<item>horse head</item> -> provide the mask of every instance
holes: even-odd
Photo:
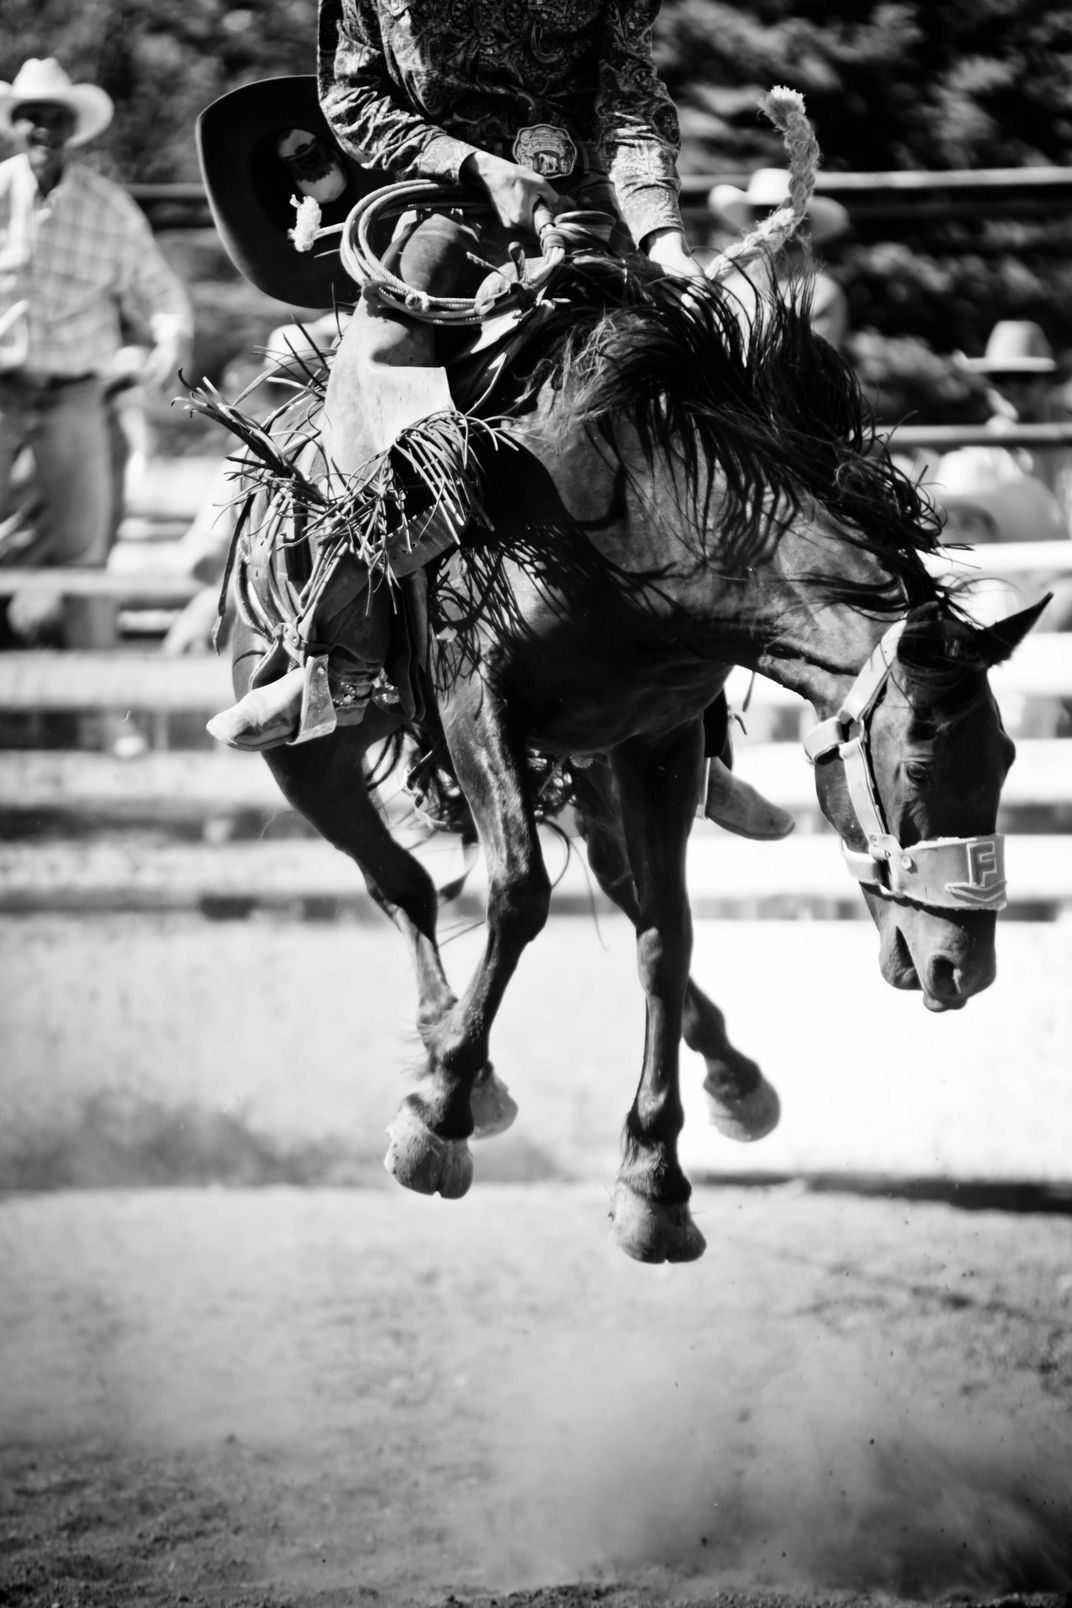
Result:
[[[1000,789],[1015,754],[987,679],[988,669],[1008,658],[1038,619],[1047,599],[992,626],[975,626],[939,602],[927,602],[887,631],[835,714],[815,728],[805,745],[815,764],[817,793],[824,814],[840,835],[847,864],[859,881],[881,936],[880,966],[885,980],[898,989],[921,990],[929,1010],[958,1009],[995,979],[995,917],[1006,902],[1002,837],[996,831]]]

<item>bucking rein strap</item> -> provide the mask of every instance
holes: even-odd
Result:
[[[841,846],[846,865],[859,882],[885,896],[905,898],[922,905],[946,909],[996,911],[1007,905],[1004,869],[1004,835],[997,833],[966,838],[944,837],[920,841],[906,848],[886,829],[872,767],[868,739],[869,721],[895,664],[897,645],[906,623],[900,620],[885,633],[858,675],[836,714],[816,725],[803,742],[811,763],[836,751],[844,765],[850,801],[868,844],[866,851],[853,850],[844,840]]]

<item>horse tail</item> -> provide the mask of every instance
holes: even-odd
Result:
[[[765,254],[775,255],[796,231],[803,220],[812,194],[821,157],[817,139],[805,109],[802,94],[783,86],[777,86],[760,99],[759,107],[782,134],[790,175],[788,200],[738,241],[717,256],[707,270],[707,276],[717,281],[755,257]]]

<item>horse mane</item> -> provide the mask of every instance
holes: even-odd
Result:
[[[719,555],[743,569],[767,556],[788,525],[817,505],[835,522],[840,538],[879,559],[888,579],[869,583],[840,574],[836,559],[807,578],[827,599],[884,615],[900,613],[905,606],[946,597],[922,561],[938,547],[942,519],[924,491],[894,464],[853,371],[828,342],[813,333],[810,320],[811,272],[805,271],[790,299],[769,289],[769,275],[754,284],[756,313],[744,320],[737,296],[718,282],[672,278],[638,255],[625,260],[608,256],[567,259],[553,285],[561,309],[548,324],[539,360],[529,373],[528,399],[545,383],[556,391],[556,406],[574,423],[592,428],[613,447],[621,420],[629,421],[649,462],[672,442],[701,529],[712,490],[708,465],[719,465],[727,493],[719,514]]]

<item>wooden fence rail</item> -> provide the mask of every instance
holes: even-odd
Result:
[[[379,918],[353,864],[321,839],[229,843],[225,848],[186,843],[45,842],[28,853],[22,845],[0,844],[0,913],[50,909],[65,911],[202,910],[235,915],[256,908],[311,906],[326,915],[341,910]],[[689,844],[688,873],[691,903],[697,914],[791,912],[791,906],[824,906],[839,914],[866,914],[859,889],[844,866],[833,834],[797,835],[777,844],[753,844],[710,829],[695,832]],[[1072,836],[1014,836],[1007,845],[1007,872],[1012,908],[1052,911],[1072,901]],[[563,913],[606,908],[580,853],[567,856],[560,840],[548,834],[543,850],[555,884],[552,907]],[[457,859],[435,838],[420,853],[437,884],[445,885],[458,871]],[[484,909],[487,882],[478,861],[457,912],[478,920]]]
[[[201,584],[185,574],[169,574],[165,571],[153,572],[128,572],[104,568],[11,568],[0,568],[0,597],[24,593],[57,595],[72,597],[112,598],[121,603],[161,604],[184,605],[201,589]]]
[[[156,651],[82,652],[40,651],[14,652],[0,655],[0,709],[11,711],[86,711],[111,709],[171,713],[213,711],[232,696],[227,660],[211,654],[170,658]],[[1010,661],[991,672],[991,683],[998,698],[1045,697],[1072,698],[1072,634],[1030,635]],[[757,677],[748,700],[752,707],[803,707],[795,694],[762,677]],[[731,701],[740,706],[746,700],[751,680],[749,672],[737,669],[730,678]]]
[[[217,749],[150,752],[133,762],[106,754],[75,750],[0,750],[0,813],[168,820],[208,818],[249,811],[259,814],[284,814],[290,809],[264,762],[258,756]],[[1057,739],[1021,739],[1017,744],[1017,756],[1002,793],[1003,808],[1072,808],[1072,741]],[[798,742],[738,740],[734,768],[791,811],[811,817],[818,814],[812,771]]]

